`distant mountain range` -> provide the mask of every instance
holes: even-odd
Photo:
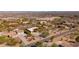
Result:
[[[59,16],[64,15],[79,15],[79,11],[0,11],[0,17],[2,15],[6,16],[4,15],[9,16],[16,16],[18,15],[23,16],[21,15],[26,16],[57,16],[61,15]]]

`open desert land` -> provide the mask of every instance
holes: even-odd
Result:
[[[0,11],[0,47],[78,47],[79,45],[79,11]]]

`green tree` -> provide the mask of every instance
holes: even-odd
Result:
[[[24,32],[25,34],[30,35],[31,35],[31,31],[30,31],[27,29],[25,29]]]

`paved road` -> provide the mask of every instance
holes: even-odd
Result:
[[[72,29],[68,31],[55,35],[54,38],[56,38],[62,36],[68,35],[72,33],[77,30],[76,28],[74,29]],[[36,42],[45,41],[50,39],[52,35],[49,36],[45,38],[41,39],[40,39],[26,45],[26,46],[30,46],[36,43]]]

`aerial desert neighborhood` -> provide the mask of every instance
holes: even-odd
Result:
[[[57,12],[55,11],[0,11],[0,47],[79,47],[79,12],[77,11],[60,11],[62,12],[58,11]]]

